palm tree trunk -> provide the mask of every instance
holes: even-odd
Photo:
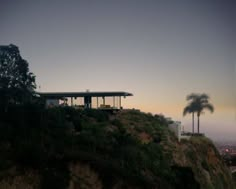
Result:
[[[199,135],[199,131],[200,119],[200,115],[196,115],[198,116],[198,133]]]
[[[194,133],[194,111],[192,114],[192,133]]]

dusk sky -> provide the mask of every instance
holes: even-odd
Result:
[[[86,0],[82,1],[76,0],[0,0],[0,45],[14,44],[19,47],[22,57],[28,61],[30,70],[36,75],[36,82],[42,92],[51,91],[84,91],[88,89],[92,91],[126,91],[135,94],[123,100],[123,108],[136,108],[142,111],[157,114],[161,113],[183,123],[185,130],[191,130],[191,116],[182,117],[183,109],[187,103],[185,99],[187,95],[193,92],[210,94],[211,102],[215,107],[215,111],[212,115],[208,112],[201,116],[201,131],[214,140],[236,139],[236,16],[236,0],[230,0],[99,0]]]

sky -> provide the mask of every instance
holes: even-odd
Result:
[[[186,131],[191,130],[191,116],[182,117],[183,108],[187,105],[186,96],[192,92],[209,94],[211,103],[215,106],[215,111],[212,115],[208,112],[201,116],[201,131],[214,140],[231,140],[236,139],[236,25],[236,1],[230,0],[86,0],[0,0],[0,45],[14,44],[19,47],[22,57],[28,61],[30,70],[36,75],[37,90],[42,92],[59,91],[110,91],[126,91],[135,94],[123,100],[123,108],[135,108],[145,112],[150,112],[154,114],[162,114],[175,120],[181,121]]]

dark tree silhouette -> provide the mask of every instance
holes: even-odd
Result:
[[[192,133],[194,133],[194,114],[195,110],[193,104],[190,103],[184,108],[183,115],[184,116],[189,113],[190,114],[192,114]]]
[[[198,132],[199,134],[200,120],[200,115],[205,112],[202,112],[206,109],[208,110],[212,113],[214,110],[214,109],[213,105],[209,103],[209,99],[210,97],[206,94],[197,94],[193,93],[189,95],[188,95],[186,99],[190,102],[189,103],[185,108],[183,114],[186,115],[186,113],[190,113],[194,114],[195,112],[197,113],[198,123],[197,121],[198,128]],[[194,123],[194,120],[193,121]]]
[[[35,79],[35,75],[29,71],[28,65],[27,61],[22,58],[20,54],[20,52],[17,46],[11,44],[7,46],[0,46],[0,104],[2,108],[6,111],[7,111],[9,104],[22,104],[26,103],[30,101],[35,92],[34,89],[36,88]]]

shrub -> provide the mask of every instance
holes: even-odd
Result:
[[[44,189],[53,188],[60,189],[64,189],[68,187],[69,183],[70,176],[68,168],[66,164],[61,162],[50,162],[49,166],[45,167],[41,169],[41,173],[42,177],[41,182],[41,188]]]
[[[118,127],[118,128],[123,126],[123,124],[119,121],[121,120],[115,119],[111,121],[111,124]]]
[[[82,113],[83,115],[93,118],[97,121],[99,122],[108,121],[109,117],[109,116],[108,112],[95,109],[85,109]]]

